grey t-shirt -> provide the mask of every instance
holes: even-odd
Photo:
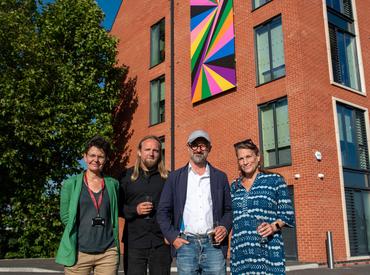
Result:
[[[80,197],[78,219],[77,226],[78,224],[78,251],[86,253],[100,253],[114,246],[113,227],[112,229],[111,214],[109,196],[106,187],[103,191],[103,198],[99,210],[100,217],[104,218],[105,226],[99,225],[92,226],[92,219],[97,217],[97,211],[85,183],[83,183]],[[100,201],[98,200],[102,190],[97,193],[93,192],[96,202]]]

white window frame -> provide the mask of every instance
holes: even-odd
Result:
[[[370,259],[370,256],[350,256],[350,250],[349,235],[347,219],[347,211],[346,207],[345,192],[343,170],[343,165],[341,151],[340,143],[339,128],[337,114],[337,103],[341,103],[364,111],[365,121],[366,133],[368,148],[370,148],[370,129],[369,112],[367,108],[353,103],[345,100],[340,99],[336,97],[332,97],[333,116],[334,120],[335,131],[337,148],[338,166],[339,175],[340,179],[340,187],[342,204],[343,216],[344,233],[345,237],[346,255],[348,260],[355,260]],[[370,149],[369,151],[369,158],[370,156]]]
[[[328,65],[330,81],[331,85],[337,86],[347,90],[366,97],[366,89],[364,73],[361,47],[360,38],[360,34],[358,26],[356,0],[352,0],[352,10],[353,14],[354,26],[356,37],[355,35],[356,47],[356,52],[358,59],[358,63],[359,69],[358,67],[360,78],[360,83],[361,91],[359,91],[349,87],[336,82],[334,80],[332,65],[330,42],[329,33],[329,26],[327,13],[327,9],[326,0],[322,0],[323,10],[324,25],[326,42],[327,50]]]

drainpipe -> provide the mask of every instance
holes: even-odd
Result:
[[[171,127],[170,125],[171,131],[171,147],[170,151],[171,155],[171,171],[175,171],[175,89],[174,85],[175,83],[174,76],[175,78],[174,65],[174,31],[174,0],[171,0],[170,7],[170,18],[171,16],[170,23],[170,46],[171,58],[170,62],[171,66],[171,100],[170,104],[171,108]]]

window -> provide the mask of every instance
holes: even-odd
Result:
[[[361,90],[360,78],[357,52],[356,41],[356,37],[351,2],[351,0],[327,0],[327,9],[328,15],[329,33],[333,78],[335,82],[359,91]]]
[[[284,230],[281,231],[284,242],[285,259],[293,261],[298,261],[297,239],[296,234],[296,227],[284,227]],[[294,198],[294,186],[292,185],[288,185],[289,196],[292,202],[293,208],[295,203]]]
[[[253,9],[255,9],[271,1],[272,0],[252,0],[252,5]]]
[[[276,18],[256,28],[255,27],[255,32],[257,67],[257,83],[262,84],[281,77],[285,75],[285,65],[284,56],[283,37],[281,20],[280,16]]]
[[[366,133],[365,111],[346,105],[337,102],[337,113],[341,154],[346,204],[348,230],[351,256],[370,255],[370,169],[368,144]]]
[[[165,163],[165,136],[160,136],[159,138],[161,145],[161,156],[164,163]]]
[[[364,256],[370,255],[370,190],[364,190],[349,188],[345,188],[345,193],[347,216],[347,221],[351,256]]]
[[[288,111],[287,99],[285,98],[273,102],[262,105],[259,108],[259,112],[261,145],[261,149],[264,160],[264,167],[270,167],[287,165],[291,165],[291,154]]]
[[[340,140],[342,163],[344,168],[364,170],[369,170],[369,157],[366,134],[365,127],[365,120],[364,111],[342,104],[337,103],[337,107],[338,117],[338,121]]]
[[[165,77],[163,76],[150,82],[150,125],[154,125],[165,121]]]
[[[326,3],[328,7],[335,10],[340,13],[345,15],[351,18],[353,17],[352,10],[351,0],[327,0]]]
[[[150,58],[150,66],[152,67],[164,61],[165,57],[165,20],[163,19],[158,23],[156,24],[151,27],[151,48],[150,46],[151,51]]]

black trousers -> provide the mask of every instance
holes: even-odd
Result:
[[[158,247],[146,248],[125,248],[124,255],[124,269],[125,275],[147,275],[147,269],[149,269],[149,275],[170,275],[171,264],[172,260],[170,246],[168,245],[162,245]]]

